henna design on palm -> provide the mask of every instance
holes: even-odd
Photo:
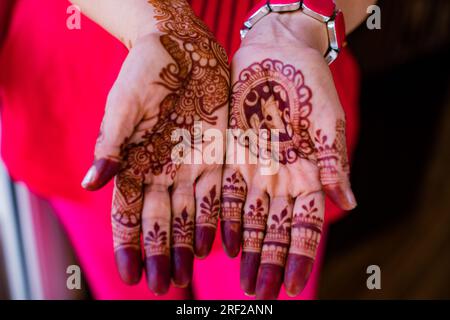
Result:
[[[232,110],[230,120],[230,127],[234,129],[253,130],[257,135],[261,129],[278,130],[279,154],[273,156],[282,164],[293,163],[299,158],[306,158],[314,152],[313,145],[309,135],[310,122],[309,117],[312,111],[311,99],[313,94],[310,89],[305,83],[303,74],[293,66],[277,60],[266,59],[259,63],[255,63],[242,71],[237,81],[232,87]],[[254,155],[258,156],[259,145],[256,140],[246,144]],[[237,140],[242,144],[244,140],[242,138]]]

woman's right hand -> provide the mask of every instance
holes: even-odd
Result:
[[[82,185],[89,190],[97,190],[106,184],[112,177],[116,176],[112,213],[112,222],[116,262],[122,279],[129,284],[137,283],[141,276],[141,269],[145,268],[150,289],[157,294],[163,294],[168,290],[171,278],[178,287],[186,287],[191,280],[194,253],[199,257],[205,257],[209,252],[213,243],[218,216],[222,171],[222,158],[214,164],[182,164],[174,162],[172,156],[175,147],[181,141],[173,139],[173,133],[180,129],[192,136],[184,142],[200,141],[203,148],[210,144],[205,131],[209,129],[219,130],[223,135],[227,125],[229,90],[229,70],[226,53],[207,28],[194,14],[186,0],[161,1],[149,0],[154,9],[157,30],[138,39],[130,52],[108,97],[106,110],[95,151],[95,160]],[[184,158],[202,151],[190,147]],[[145,255],[145,265],[141,257],[141,230]]]

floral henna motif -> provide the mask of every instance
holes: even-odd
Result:
[[[261,264],[270,264],[279,266],[284,267],[289,245],[290,238],[291,222],[291,218],[289,217],[287,207],[278,215],[273,215],[271,218],[272,222],[268,228],[266,234],[262,250],[261,260]]]
[[[154,128],[143,137],[150,159],[152,174],[157,175],[162,174],[164,166],[168,165],[165,172],[174,174],[175,166],[171,165],[171,150],[178,143],[171,140],[172,133],[177,127],[193,131],[194,121],[204,121],[212,125],[216,124],[217,117],[213,114],[219,109],[226,106],[228,99],[228,69],[226,53],[218,44],[208,29],[194,14],[185,0],[178,0],[167,2],[163,1],[149,0],[150,4],[155,8],[158,29],[165,34],[160,38],[162,44],[174,61],[164,68],[160,74],[161,80],[159,84],[171,91],[161,103],[158,121]]]
[[[310,127],[309,117],[312,111],[311,99],[313,94],[310,89],[305,83],[303,74],[293,66],[277,60],[267,59],[259,63],[255,63],[242,71],[237,82],[233,86],[232,103],[232,111],[230,119],[230,127],[234,129],[240,129],[244,131],[250,129],[257,133],[261,130],[278,130],[279,154],[275,155],[282,164],[293,163],[299,158],[306,158],[313,153],[314,149],[308,131]],[[255,155],[259,154],[259,144],[254,141],[247,145]]]
[[[161,255],[169,255],[169,252],[167,231],[162,231],[160,225],[155,221],[152,231],[148,231],[147,235],[145,236],[144,243],[145,252],[147,258],[154,256]]]
[[[202,203],[200,205],[200,213],[196,221],[197,226],[201,227],[205,227],[216,228],[218,219],[218,215],[220,210],[220,201],[216,191],[216,186],[214,186],[209,192],[208,196],[206,196],[202,199]]]
[[[350,170],[349,169],[349,164],[346,143],[346,124],[344,120],[337,120],[336,125],[336,138],[334,143],[335,147],[338,152],[341,164],[342,170],[343,168],[344,173],[348,174]]]
[[[320,177],[323,185],[327,185],[339,183],[343,178],[341,175],[342,173],[346,175],[349,173],[349,165],[346,146],[345,136],[345,121],[341,120],[337,120],[336,125],[336,137],[333,143],[331,145],[327,135],[324,135],[320,129],[316,131],[314,139],[318,166],[320,170]]]
[[[243,219],[243,252],[251,252],[260,253],[262,246],[266,224],[267,214],[264,213],[263,201],[261,199],[257,199],[255,204],[251,204],[249,207],[250,210],[244,214]]]
[[[180,217],[175,217],[174,220],[172,234],[173,243],[172,246],[175,247],[185,247],[192,250],[194,231],[194,224],[193,220],[189,219],[189,216],[185,207],[182,212]]]
[[[169,90],[169,94],[164,98],[159,107],[158,119],[152,129],[144,133],[140,142],[127,144],[122,150],[123,165],[117,178],[112,214],[115,248],[131,245],[139,246],[139,234],[140,216],[142,209],[143,186],[149,176],[165,174],[174,179],[179,165],[172,163],[171,152],[177,142],[172,141],[172,134],[175,129],[184,129],[193,134],[195,121],[204,121],[210,125],[215,125],[217,120],[216,111],[227,106],[229,95],[229,73],[226,53],[206,27],[194,14],[188,3],[183,0],[163,1],[151,0],[147,1],[154,7],[157,26],[161,32],[160,43],[174,60],[161,70],[158,84]]]
[[[323,218],[319,216],[319,211],[315,205],[315,201],[313,198],[308,204],[304,204],[301,208],[302,209],[299,213],[294,213],[293,219],[291,239],[290,253],[308,257],[314,260],[316,255],[318,245],[319,245],[323,224]]]
[[[142,184],[134,175],[129,175],[127,171],[122,171],[115,180],[116,187],[114,191],[112,209],[112,226],[114,238],[114,248],[116,249],[128,247],[133,247],[138,251],[140,247],[140,235],[141,213],[143,204],[142,199],[143,195]]]
[[[238,172],[234,172],[230,177],[226,178],[226,182],[223,187],[222,192],[222,218],[224,221],[239,222],[240,224],[242,209],[245,201],[246,195],[246,185],[243,176]]]

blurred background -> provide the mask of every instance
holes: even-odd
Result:
[[[449,77],[450,37],[450,0],[383,0],[378,2],[381,9],[381,30],[368,30],[364,24],[347,39],[360,64],[362,72],[361,117],[360,141],[352,165],[352,182],[359,204],[358,208],[331,227],[318,298],[333,299],[416,299],[450,298],[450,172],[450,81]],[[28,192],[23,185],[13,184],[7,176],[4,168],[0,166],[0,299],[17,298],[50,298],[83,299],[89,298],[89,290],[69,291],[66,287],[66,266],[76,263],[70,244],[48,205]],[[381,269],[381,290],[368,290],[366,286],[366,267],[377,264]],[[0,23],[6,23],[5,17],[0,17]],[[61,258],[54,260],[55,253]]]
[[[359,205],[351,214],[331,226],[320,290],[319,298],[338,299],[354,298],[399,299],[415,299],[450,298],[450,85],[449,77],[450,39],[450,0],[387,0],[379,1],[382,17],[382,30],[369,30],[363,25],[349,37],[349,43],[362,67],[361,124],[360,138],[352,166],[352,182]],[[381,290],[368,290],[366,286],[366,267],[373,264],[381,268]]]

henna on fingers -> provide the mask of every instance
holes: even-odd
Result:
[[[144,242],[144,246],[146,258],[146,268],[147,282],[149,287],[155,294],[160,295],[165,294],[169,288],[171,276],[170,271],[169,240],[168,236],[169,230],[168,228],[163,229],[158,222],[154,222],[152,228],[145,233]]]
[[[194,227],[193,214],[189,215],[186,206],[180,215],[174,215],[172,226],[172,279],[174,284],[179,287],[186,287],[190,282],[192,278],[194,253],[193,255]]]
[[[269,203],[268,197],[265,193],[259,197],[258,196],[254,197],[256,192],[249,192],[249,199],[247,199],[246,209],[243,218],[243,246],[241,258],[240,281],[241,287],[247,295],[254,295],[256,290],[256,283],[261,257],[261,252],[266,228]]]
[[[269,221],[263,244],[261,256],[261,263],[258,275],[256,290],[256,295],[257,299],[277,299],[283,281],[284,267],[289,247],[291,226],[292,205],[288,199],[283,200],[276,199],[278,203],[271,203],[269,215]],[[281,203],[285,203],[284,208],[276,213],[279,208]]]
[[[142,228],[145,257],[145,268],[148,288],[157,295],[165,294],[169,289],[171,277],[171,260],[170,256],[171,234],[170,232],[172,219],[171,218],[171,203],[169,191],[163,186],[150,185],[145,188],[144,201],[144,206],[142,212]]]
[[[220,208],[220,201],[216,184],[209,191],[207,195],[202,198],[199,209],[197,209],[197,214],[195,230],[195,252],[197,257],[204,258],[210,251],[214,241]]]
[[[300,197],[296,200],[293,217],[291,233],[291,241],[288,258],[286,263],[286,267],[284,281],[286,292],[291,296],[296,296],[302,291],[306,284],[312,270],[317,251],[320,241],[324,219],[324,196],[322,192],[316,194],[305,198]]]
[[[195,204],[194,189],[189,182],[184,182],[173,187],[170,194],[171,202],[172,219],[171,224],[171,262],[172,284],[177,287],[184,288],[188,286],[192,278],[194,254],[193,249],[194,236],[195,218]]]
[[[123,281],[129,284],[134,284],[138,283],[141,277],[142,269],[142,262],[140,241],[141,215],[143,207],[143,178],[130,172],[130,168],[122,170],[115,179],[115,185],[113,197],[112,212],[111,218],[114,244],[115,258],[119,273]]]
[[[320,129],[316,130],[314,139],[317,162],[320,172],[320,179],[324,189],[327,194],[333,201],[344,209],[349,210],[353,209],[356,205],[356,200],[350,188],[349,179],[349,165],[346,145],[345,124],[344,120],[338,119],[336,122],[335,137],[334,142],[330,141],[329,136]]]
[[[231,257],[236,257],[239,253],[242,238],[241,231],[241,219],[242,211],[245,201],[247,190],[247,186],[242,175],[237,171],[226,177],[222,188],[221,233],[222,239],[226,253]]]

